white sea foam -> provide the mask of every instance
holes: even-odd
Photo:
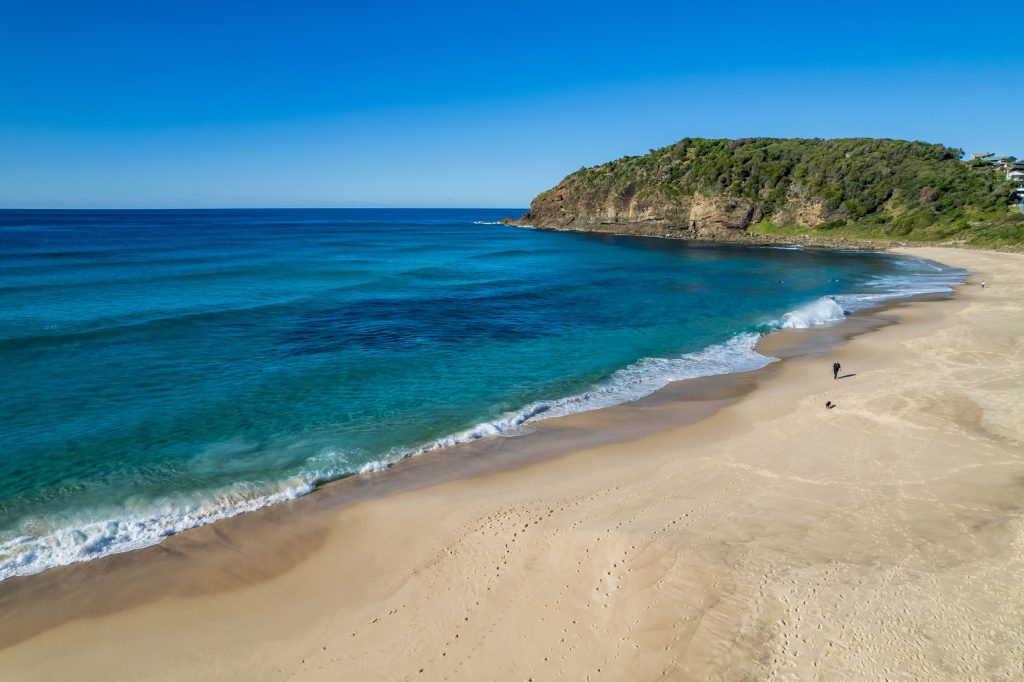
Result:
[[[0,534],[0,580],[160,543],[164,538],[182,531],[307,494],[320,483],[354,473],[363,474],[385,470],[399,460],[481,438],[522,434],[526,423],[596,409],[640,399],[677,380],[755,370],[777,360],[754,351],[760,333],[742,333],[721,344],[674,358],[645,358],[615,372],[589,390],[566,398],[535,402],[515,412],[413,448],[398,449],[377,460],[355,466],[341,453],[329,449],[310,459],[305,473],[273,485],[240,484],[200,497],[180,497],[151,502],[136,512],[119,509],[93,510],[87,518],[36,519],[21,534]],[[788,313],[767,327],[799,329],[838,322],[850,313],[895,298],[932,293],[946,293],[963,280],[964,271],[944,270],[918,260],[902,266],[916,270],[911,274],[881,277],[869,283],[868,292],[821,298]]]
[[[359,468],[358,473],[363,474],[382,471],[390,467],[390,463],[383,460],[374,460],[364,464]]]
[[[786,328],[804,328],[835,323],[854,312],[879,305],[890,300],[928,294],[947,294],[953,292],[953,287],[963,282],[966,271],[956,269],[945,269],[923,260],[913,259],[901,259],[894,262],[897,267],[914,271],[905,275],[892,275],[878,276],[867,282],[868,291],[854,294],[843,294],[821,298],[784,315],[781,327]]]
[[[499,221],[473,221],[473,224],[482,225],[498,225],[503,224]]]
[[[134,514],[123,509],[95,510],[87,517],[35,519],[31,532],[0,540],[0,580],[20,575],[29,575],[46,569],[158,544],[165,538],[185,530],[308,494],[315,488],[315,482],[307,477],[296,477],[266,489],[242,484],[215,493],[205,500],[185,498],[169,498],[147,505],[147,511]]]
[[[460,432],[443,437],[410,450],[396,451],[391,458],[375,463],[373,471],[380,470],[382,463],[393,463],[401,459],[487,437],[521,434],[524,424],[541,420],[609,407],[642,398],[675,381],[692,378],[750,371],[760,368],[778,359],[757,353],[754,348],[761,335],[756,333],[742,333],[726,342],[674,358],[645,358],[615,372],[589,390],[566,398],[534,402],[519,410]]]
[[[943,269],[925,261],[908,259],[896,261],[896,265],[904,269],[917,268],[916,272],[906,275],[888,275],[875,277],[867,283],[870,290],[862,293],[838,295],[833,298],[848,312],[853,312],[878,305],[886,301],[914,296],[934,294],[952,294],[953,287],[962,283],[968,271],[957,269]]]
[[[803,329],[835,322],[842,320],[847,313],[841,305],[832,297],[824,297],[784,315],[784,319],[781,325],[782,328]]]
[[[537,402],[498,418],[412,448],[395,450],[385,457],[356,467],[348,464],[344,456],[330,449],[309,460],[306,473],[273,486],[238,485],[209,495],[206,499],[182,497],[153,502],[135,514],[121,509],[93,510],[87,518],[33,519],[31,532],[0,538],[0,581],[14,576],[33,574],[55,566],[79,562],[157,544],[172,534],[310,493],[322,482],[355,473],[363,474],[383,471],[401,459],[488,437],[522,434],[528,422],[611,406],[645,397],[675,380],[755,370],[777,360],[753,351],[760,334],[749,333],[736,336],[725,343],[674,358],[645,358],[616,372],[587,392],[561,399]]]

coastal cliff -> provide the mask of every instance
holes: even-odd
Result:
[[[823,140],[757,138],[736,140],[687,138],[643,156],[627,157],[572,173],[553,188],[535,197],[527,214],[508,223],[550,229],[648,234],[731,241],[759,241],[782,237],[816,242],[840,240],[911,241],[950,241],[988,245],[1018,245],[1024,243],[1024,218],[1011,204],[1012,187],[998,174],[961,163],[961,151],[936,144],[865,138]]]

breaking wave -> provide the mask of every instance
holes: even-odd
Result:
[[[0,540],[0,580],[39,572],[46,569],[158,544],[165,538],[191,528],[306,495],[322,483],[352,475],[383,471],[402,459],[492,436],[517,435],[526,423],[606,407],[642,398],[676,380],[755,370],[777,360],[754,351],[760,333],[744,333],[720,344],[674,358],[645,358],[614,373],[588,391],[566,398],[534,402],[519,410],[412,448],[396,449],[384,457],[355,467],[336,451],[326,451],[308,462],[308,471],[281,482],[263,485],[241,484],[207,494],[170,498],[147,504],[147,508],[125,517],[123,509],[94,510],[87,518],[56,518],[34,521],[32,531]]]
[[[842,320],[848,313],[834,298],[826,297],[815,301],[794,311],[785,314],[781,328],[804,329]]]

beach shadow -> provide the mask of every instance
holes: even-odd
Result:
[[[848,374],[842,375],[837,377],[837,379],[843,379],[856,376],[856,373],[850,373]]]

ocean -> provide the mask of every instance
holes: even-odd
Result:
[[[521,434],[538,420],[638,399],[677,379],[754,370],[774,361],[753,350],[759,336],[776,329],[839,323],[848,313],[895,297],[950,290],[965,274],[913,259],[868,252],[701,244],[661,239],[537,231],[496,224],[523,209],[296,209],[292,210],[0,211],[0,579],[154,544],[182,530],[308,493],[327,480],[384,469],[402,458],[477,438]]]

